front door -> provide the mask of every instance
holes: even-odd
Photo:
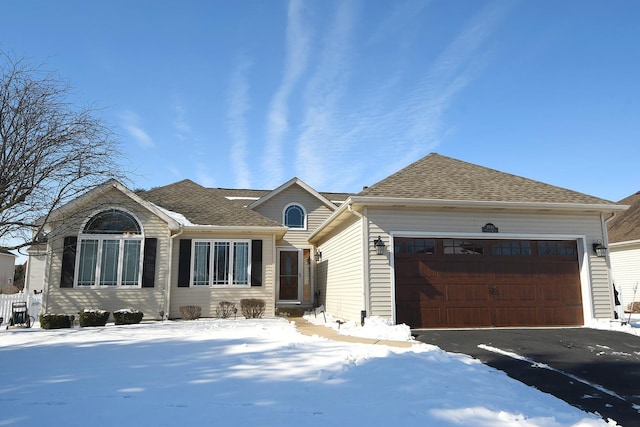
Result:
[[[300,294],[299,290],[300,286],[300,270],[299,266],[300,250],[293,250],[279,249],[279,301],[300,301]]]

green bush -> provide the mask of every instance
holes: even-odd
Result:
[[[240,303],[241,307],[241,312],[245,318],[250,319],[256,318],[260,318],[264,315],[266,305],[264,300],[260,299],[241,299]]]
[[[137,310],[127,309],[123,309],[112,312],[113,314],[115,325],[123,325],[136,324],[140,323],[143,317],[143,312]]]
[[[234,303],[226,301],[221,301],[216,309],[216,317],[226,319],[224,318],[228,318],[237,313],[237,310]]]
[[[105,326],[110,316],[110,312],[102,310],[86,309],[79,312],[79,323],[81,327]]]
[[[189,305],[187,306],[181,306],[180,305],[179,310],[182,320],[195,320],[201,317],[201,307],[199,306],[193,306]]]
[[[40,323],[41,329],[50,329],[71,328],[74,316],[65,315],[61,314],[44,314],[39,316]]]

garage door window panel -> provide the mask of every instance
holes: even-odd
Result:
[[[443,239],[443,251],[445,255],[482,255],[484,252],[484,248],[481,241],[466,240],[452,239]]]
[[[518,240],[516,241],[502,241],[492,244],[491,254],[495,256],[527,256],[531,255],[531,242],[526,240]]]

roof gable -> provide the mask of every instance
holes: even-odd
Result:
[[[237,203],[233,203],[214,189],[203,187],[187,179],[173,184],[137,193],[140,197],[165,209],[182,215],[193,225],[238,226],[248,226],[281,227],[281,225],[255,212],[244,208]]]
[[[258,200],[252,203],[248,207],[249,209],[253,209],[259,206],[274,197],[291,187],[296,185],[302,188],[320,201],[332,210],[336,210],[336,205],[318,192],[310,186],[298,178],[294,177],[274,190],[263,196]]]
[[[608,228],[609,242],[614,243],[640,240],[640,191],[639,191],[617,202],[622,205],[630,205],[629,209],[623,212],[618,213],[612,220],[608,222]]]
[[[443,156],[432,152],[425,157],[360,192],[358,196],[440,200],[545,203],[610,204],[610,201],[514,175]]]
[[[55,210],[46,218],[41,218],[40,221],[44,221],[51,222],[73,210],[79,206],[87,202],[103,195],[107,192],[114,189],[131,199],[151,212],[166,222],[170,228],[178,228],[178,223],[173,218],[153,204],[139,197],[136,193],[132,191],[115,179],[110,179],[91,189],[80,196]]]

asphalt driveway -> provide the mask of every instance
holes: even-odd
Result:
[[[467,354],[490,366],[503,371],[511,377],[540,390],[551,394],[585,411],[599,414],[605,419],[612,418],[624,427],[640,425],[640,337],[618,332],[586,328],[490,329],[466,330],[414,330],[413,334],[419,341],[436,345],[446,351]]]

